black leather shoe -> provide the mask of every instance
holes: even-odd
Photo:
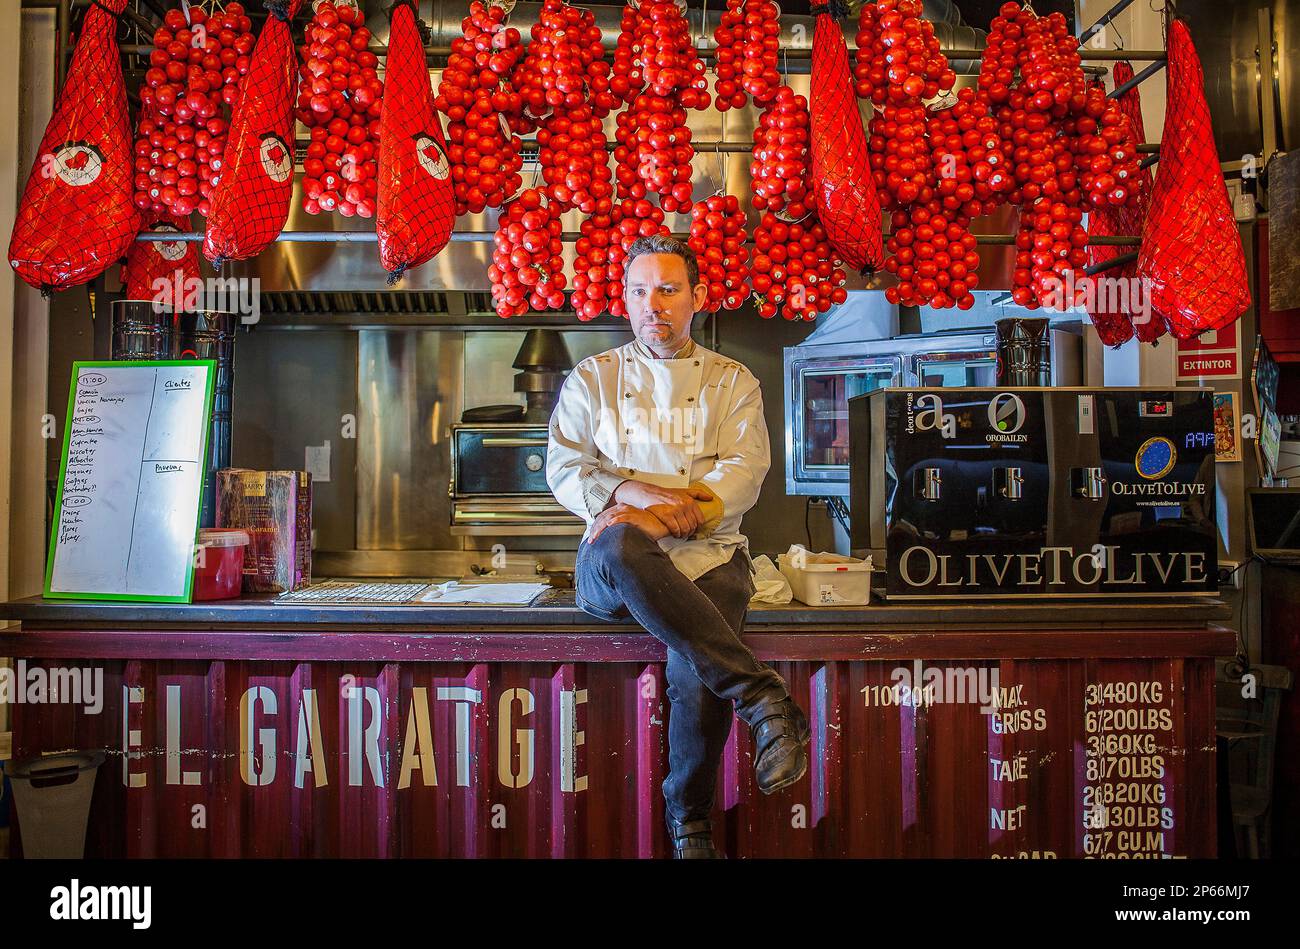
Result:
[[[674,850],[674,859],[720,859],[722,856],[713,844],[711,821],[706,819],[678,823],[670,819],[666,819]]]
[[[810,742],[810,728],[805,715],[793,700],[788,699],[770,706],[757,717],[751,726],[755,749],[755,773],[759,789],[767,795],[792,785],[801,779],[807,771],[808,761],[805,746]]]

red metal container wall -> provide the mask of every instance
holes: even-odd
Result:
[[[15,758],[68,748],[105,748],[110,754],[97,782],[87,855],[230,857],[549,857],[666,856],[661,783],[668,767],[663,667],[658,662],[411,662],[59,660],[59,666],[103,666],[106,707],[95,716],[69,705],[15,705]],[[967,663],[928,661],[923,670],[996,670],[1008,704],[987,715],[975,701],[900,706],[890,695],[907,661],[777,661],[775,665],[809,713],[813,734],[809,777],[789,790],[767,797],[754,786],[748,730],[734,727],[722,764],[717,804],[719,841],[729,856],[945,857],[1118,855],[1116,836],[1085,838],[1091,803],[1088,773],[1088,711],[1121,709],[1120,721],[1172,723],[1150,733],[1164,776],[1122,781],[1124,797],[1166,798],[1173,827],[1133,827],[1144,847],[1155,840],[1166,855],[1213,856],[1213,663],[1211,659],[1008,660]],[[1159,683],[1160,700],[1134,704],[1095,700],[1106,683]],[[319,720],[318,757],[296,758],[295,752],[313,745],[313,708]],[[1027,726],[1005,731],[993,721],[1000,714]],[[124,733],[136,730],[130,755],[124,754]],[[144,787],[125,787],[130,774],[143,775]],[[1133,809],[1139,823],[1162,812]],[[124,704],[128,688],[141,700]]]

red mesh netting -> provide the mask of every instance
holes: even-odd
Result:
[[[1126,301],[1120,303],[1115,296],[1108,295],[1098,278],[1129,278],[1136,274],[1136,260],[1130,263],[1110,268],[1093,277],[1085,278],[1097,288],[1088,300],[1088,311],[1102,343],[1108,346],[1119,346],[1134,337],[1135,329],[1132,320],[1134,315],[1132,306]],[[1117,215],[1109,209],[1090,209],[1087,231],[1090,239],[1099,236],[1114,236],[1127,233],[1116,219]],[[1123,252],[1128,252],[1128,248],[1090,244],[1088,248],[1090,265],[1111,259]],[[1152,312],[1149,324],[1158,322]]]
[[[193,241],[133,241],[127,253],[126,261],[122,268],[121,279],[127,300],[151,300],[174,309],[184,309],[184,296],[189,285],[200,277],[198,244]],[[164,213],[159,215],[147,214],[141,230],[184,232],[191,230],[189,218]]]
[[[103,0],[87,9],[66,79],[41,142],[17,211],[9,249],[10,264],[24,281],[47,292],[88,282],[123,256],[139,228],[139,214],[133,203],[134,163],[125,89],[115,31],[125,0]]]
[[[380,118],[378,190],[376,225],[382,267],[390,273],[389,283],[395,283],[406,270],[430,260],[448,243],[455,220],[454,193],[444,134],[437,114],[419,28],[412,0],[402,0],[392,9],[383,112]]]
[[[1130,295],[1127,307],[1115,296],[1099,291],[1090,300],[1089,312],[1101,340],[1106,345],[1117,346],[1132,338],[1135,332],[1144,342],[1152,342],[1168,330],[1163,320],[1150,310],[1148,320],[1143,321],[1140,308],[1134,306]],[[1094,208],[1089,211],[1088,236],[1141,236],[1150,197],[1152,178],[1150,169],[1142,169],[1134,186],[1137,195],[1136,206]],[[1135,141],[1145,141],[1144,123],[1142,117],[1139,87],[1135,86],[1118,98],[1120,110],[1131,122]],[[1123,254],[1132,252],[1128,246],[1101,245],[1089,244],[1089,266],[1103,263]],[[1137,275],[1137,265],[1135,261],[1102,271],[1101,276],[1127,281],[1130,288]],[[1113,71],[1114,85],[1118,88],[1133,78],[1134,73],[1128,61],[1116,62]]]
[[[218,267],[227,260],[254,257],[275,240],[287,220],[293,184],[294,160],[294,103],[296,64],[290,24],[303,0],[267,0],[269,15],[254,48],[248,75],[241,81],[240,94],[232,115],[225,153],[225,164],[210,199],[211,205],[203,247],[203,254]]]
[[[839,25],[827,11],[817,15],[813,44],[810,91],[811,141],[811,177],[817,213],[831,243],[843,260],[857,270],[876,270],[884,263],[882,216],[871,171],[867,141],[848,64],[848,53]]]
[[[1201,67],[1186,24],[1175,18],[1168,29],[1167,109],[1161,144],[1161,154],[1139,257],[1139,274],[1149,281],[1153,310],[1167,320],[1172,334],[1183,339],[1231,324],[1251,304],[1240,233],[1232,211],[1215,146]]]

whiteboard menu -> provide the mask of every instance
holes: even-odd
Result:
[[[74,362],[45,589],[46,597],[189,602],[192,584],[195,542],[204,476],[215,367],[213,360],[130,362]]]

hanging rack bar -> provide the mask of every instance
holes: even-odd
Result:
[[[375,243],[378,237],[374,231],[285,231],[276,236],[276,242],[289,243]],[[152,242],[201,242],[204,238],[204,232],[172,232],[144,231],[135,236],[137,241]],[[1136,246],[1142,239],[1137,236],[1093,236],[1088,243],[1098,246]],[[450,240],[454,242],[492,242],[495,231],[453,231]],[[978,244],[995,246],[1013,244],[1016,238],[1014,234],[975,234]],[[575,242],[581,236],[579,232],[564,232],[561,236],[562,241]],[[683,240],[689,237],[688,233],[682,232],[671,235]]]
[[[701,156],[711,153],[738,154],[750,154],[754,148],[753,143],[748,141],[698,141],[690,143],[696,155]],[[310,143],[310,139],[300,138],[295,140],[295,156],[299,161]],[[1155,153],[1159,151],[1159,143],[1143,143],[1138,145],[1137,152],[1146,154]],[[529,153],[537,151],[538,145],[535,139],[523,139],[522,150]],[[617,142],[607,141],[606,150],[612,152],[617,146]]]
[[[149,7],[159,19],[160,22],[164,20],[167,7],[159,0],[142,0],[145,6]]]
[[[1092,50],[1080,49],[1080,57],[1085,62],[1111,62],[1120,60],[1143,61],[1165,61],[1166,53],[1162,50]],[[978,60],[985,52],[980,49],[947,49],[940,51],[951,60]],[[781,53],[784,58],[794,61],[811,60],[811,49],[783,49]],[[451,46],[425,46],[426,57],[445,58],[451,54]],[[154,49],[151,45],[125,44],[120,48],[125,52],[147,55]],[[715,47],[706,47],[695,50],[701,58],[710,59],[715,57]],[[367,48],[369,52],[381,57],[386,56],[388,47],[384,45],[372,45]],[[526,49],[529,41],[525,40],[522,44]]]
[[[1109,94],[1108,98],[1117,99],[1130,90],[1157,73],[1166,66],[1166,61],[1154,61],[1135,75],[1128,81],[1119,86]]]
[[[709,153],[719,152],[724,153],[741,153],[748,154],[752,152],[754,145],[749,141],[695,141],[690,144],[698,157]],[[300,158],[309,144],[311,140],[307,138],[297,138],[295,142],[295,157]],[[536,152],[538,148],[538,144],[535,139],[523,139],[522,144],[522,150],[527,153]],[[617,142],[607,141],[606,150],[612,152],[617,146]]]
[[[1114,258],[1085,267],[1083,272],[1088,276],[1092,276],[1113,268],[1119,267],[1137,260],[1140,252],[1134,251],[1118,255]]]
[[[124,9],[122,15],[123,17],[133,23],[147,35],[151,34],[157,29],[157,25],[146,17],[128,5]]]
[[[1079,40],[1081,46],[1103,29],[1131,4],[1134,0],[1120,0],[1095,23],[1080,35]]]

